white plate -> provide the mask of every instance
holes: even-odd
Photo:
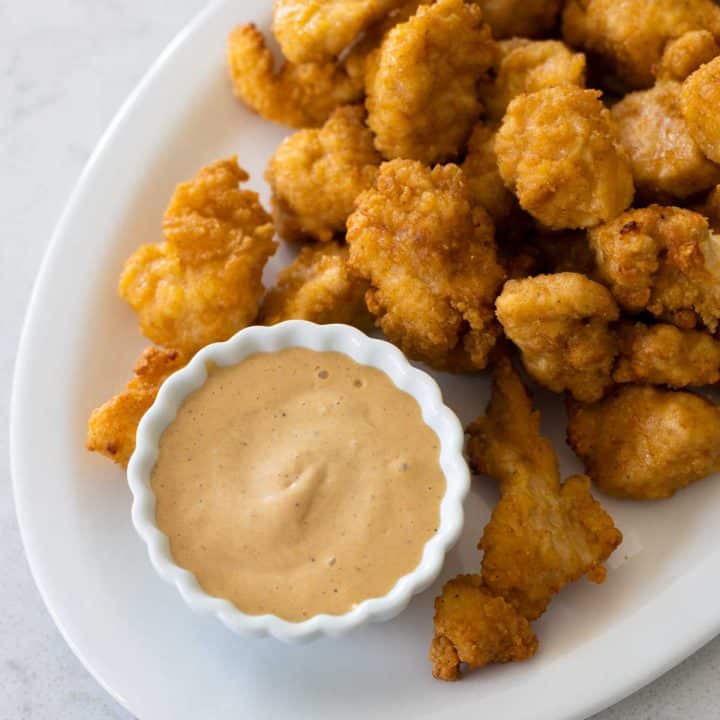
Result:
[[[720,482],[708,480],[682,492],[672,501],[654,504],[605,502],[626,536],[603,587],[583,581],[564,591],[537,625],[542,650],[531,662],[487,669],[452,685],[432,680],[426,658],[436,584],[394,622],[364,629],[342,640],[291,648],[270,640],[239,639],[212,619],[193,616],[176,593],[156,576],[130,522],[130,495],[121,473],[105,460],[82,450],[87,416],[92,407],[122,386],[142,344],[133,315],[113,292],[122,261],[139,243],[158,240],[161,215],[175,184],[212,159],[236,152],[253,177],[253,185],[267,195],[261,178],[265,162],[285,131],[253,116],[232,99],[224,67],[225,37],[233,24],[252,20],[268,26],[270,1],[226,0],[212,4],[166,51],[115,120],[87,168],[59,226],[37,282],[17,362],[12,417],[12,460],[18,515],[31,567],[47,606],[74,652],[114,697],[143,720],[306,718],[418,718],[497,717],[518,720],[562,720],[590,715],[646,683],[681,660],[720,631],[720,558],[716,531],[720,508]],[[442,578],[479,567],[475,545],[494,498],[494,491],[478,482],[466,505],[466,531],[460,544],[450,555]],[[447,399],[465,422],[483,410],[488,389],[485,379],[441,378]],[[564,418],[558,403],[541,396],[544,424],[562,454],[565,472],[578,471],[578,465],[564,446]]]

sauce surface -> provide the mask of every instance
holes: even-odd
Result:
[[[400,577],[417,567],[425,544],[437,530],[440,503],[446,489],[439,462],[439,438],[422,420],[419,404],[379,370],[358,364],[344,354],[293,348],[274,353],[259,353],[232,367],[212,369],[205,385],[188,398],[162,437],[151,484],[157,499],[157,524],[168,537],[175,562],[194,573],[207,593],[228,599],[246,614],[272,613],[291,621],[302,621],[320,613],[343,614],[365,599],[385,595]]]

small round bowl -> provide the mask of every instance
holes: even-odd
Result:
[[[288,642],[340,635],[365,623],[390,620],[406,608],[412,596],[426,589],[438,576],[446,553],[458,539],[463,525],[463,502],[469,487],[470,475],[463,453],[463,429],[454,413],[444,405],[438,385],[430,376],[410,365],[401,351],[389,343],[368,337],[354,328],[344,325],[318,325],[304,321],[289,321],[270,327],[250,327],[239,332],[230,340],[210,345],[199,351],[186,367],[175,373],[164,382],[153,405],[138,426],[136,448],[128,467],[129,486],[133,495],[132,518],[135,528],[147,546],[152,564],[162,578],[175,585],[190,608],[198,613],[215,615],[231,630],[243,635],[269,636]],[[419,404],[424,422],[435,431],[440,441],[440,464],[446,480],[446,490],[440,505],[440,523],[437,531],[425,545],[420,562],[413,571],[400,578],[386,595],[363,601],[343,615],[320,614],[302,622],[290,622],[274,615],[250,615],[242,612],[228,600],[211,596],[202,589],[192,573],[178,566],[173,560],[167,536],[156,527],[156,500],[151,487],[151,474],[157,459],[160,438],[188,396],[204,384],[208,376],[207,363],[222,367],[234,365],[254,353],[277,351],[293,347],[342,352],[358,363],[383,370],[398,388],[410,394]]]

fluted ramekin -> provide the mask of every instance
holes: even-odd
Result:
[[[198,352],[188,365],[168,378],[138,427],[136,448],[128,467],[129,486],[133,495],[132,522],[147,546],[152,565],[163,579],[175,585],[190,608],[198,613],[214,615],[230,629],[243,635],[270,636],[289,643],[324,636],[338,636],[365,623],[390,620],[406,608],[413,596],[427,588],[438,577],[446,553],[458,539],[463,525],[463,502],[469,487],[470,475],[463,453],[463,429],[456,416],[443,402],[438,385],[428,374],[410,365],[401,351],[389,343],[371,338],[347,325],[318,325],[303,321],[290,321],[269,327],[254,326],[243,330],[227,341],[210,345]],[[156,499],[151,487],[151,474],[157,459],[160,438],[189,394],[200,388],[208,378],[207,363],[222,367],[234,365],[254,353],[279,351],[291,347],[344,353],[360,364],[375,367],[386,373],[397,387],[414,397],[420,406],[424,422],[435,431],[440,441],[440,464],[446,480],[446,490],[441,502],[439,529],[425,545],[420,562],[413,571],[400,578],[386,595],[363,601],[343,615],[320,614],[302,622],[291,622],[274,615],[251,615],[244,613],[226,599],[211,596],[201,588],[195,576],[174,562],[167,537],[156,525]]]

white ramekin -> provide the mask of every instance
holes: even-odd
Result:
[[[202,614],[214,614],[230,629],[240,634],[272,637],[289,642],[342,634],[364,623],[389,620],[406,608],[412,596],[426,589],[438,576],[446,553],[459,537],[463,522],[463,502],[469,487],[470,475],[463,453],[463,430],[456,416],[443,402],[438,385],[429,375],[411,366],[401,351],[389,343],[371,338],[347,325],[318,325],[303,321],[289,321],[270,327],[255,326],[243,330],[227,341],[210,345],[199,351],[187,366],[174,374],[164,382],[154,403],[138,426],[136,447],[128,467],[129,486],[133,495],[132,518],[135,527],[147,546],[152,564],[162,578],[176,586],[191,609]],[[398,388],[413,396],[420,405],[424,422],[434,430],[440,441],[440,464],[446,479],[446,491],[441,503],[439,531],[425,544],[420,563],[412,572],[402,577],[385,596],[364,601],[343,615],[318,615],[300,623],[290,622],[273,615],[256,616],[245,614],[227,600],[211,596],[202,590],[193,574],[175,564],[171,555],[168,538],[157,526],[155,516],[156,499],[151,488],[151,474],[157,458],[159,440],[188,395],[202,386],[208,377],[207,362],[223,367],[236,364],[254,353],[276,351],[292,347],[301,347],[319,351],[339,351],[361,364],[375,367],[385,372]]]

